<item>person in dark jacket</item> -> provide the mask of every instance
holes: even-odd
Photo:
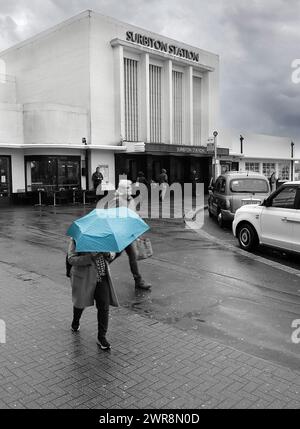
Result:
[[[198,180],[199,180],[196,170],[193,170],[191,174],[192,191],[192,195],[195,196],[196,196],[196,192]]]
[[[149,184],[143,172],[142,171],[138,173],[137,181],[135,182],[140,183],[141,183],[145,185],[148,189],[149,185]]]
[[[92,179],[95,192],[100,184],[101,185],[104,179],[104,178],[100,170],[100,167],[98,167],[92,177]]]
[[[276,171],[275,173],[274,169],[269,179],[269,181],[271,192],[274,192],[276,190],[276,186],[277,180],[278,180],[276,176]]]

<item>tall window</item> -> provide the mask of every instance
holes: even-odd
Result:
[[[124,58],[124,67],[125,89],[125,139],[128,141],[138,141],[138,127],[139,129],[138,119],[138,62],[135,60]]]
[[[290,166],[289,162],[284,162],[279,164],[279,174],[278,178],[281,180],[283,180],[288,181],[290,178]]]
[[[201,79],[197,77],[193,77],[193,133],[194,145],[201,145]]]
[[[246,171],[257,172],[258,174],[260,170],[259,167],[260,169],[260,164],[255,162],[247,162],[246,161],[245,166]]]
[[[300,181],[300,163],[299,161],[295,161],[295,169],[294,180],[298,181],[299,179]]]
[[[173,71],[173,140],[174,144],[182,144],[183,138],[183,75],[181,72]]]
[[[266,177],[270,177],[274,171],[275,171],[276,167],[275,163],[263,163],[263,173]]]
[[[150,65],[149,76],[150,80],[149,84],[150,96],[150,141],[156,143],[161,142],[161,135],[162,113],[162,76],[161,67],[152,65]]]

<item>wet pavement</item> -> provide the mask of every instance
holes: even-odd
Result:
[[[153,283],[152,293],[141,293],[134,290],[126,255],[112,265],[112,272],[122,306],[135,313],[185,331],[194,333],[233,347],[237,349],[293,369],[300,370],[299,347],[291,342],[293,320],[300,319],[300,270],[297,276],[297,263],[293,265],[294,271],[289,272],[262,262],[223,246],[222,242],[234,242],[228,231],[222,231],[215,233],[216,240],[211,240],[209,235],[202,236],[187,228],[182,220],[149,221],[152,231],[148,234],[151,239],[155,254],[153,258],[140,264],[143,275]],[[16,208],[0,209],[0,263],[48,278],[65,288],[70,287],[65,275],[65,254],[68,240],[64,233],[72,220],[88,212],[89,208],[72,207],[62,208]],[[215,227],[207,217],[203,230],[212,235]]]

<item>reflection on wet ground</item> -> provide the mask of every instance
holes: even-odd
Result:
[[[148,235],[151,239],[155,254],[152,259],[139,263],[143,276],[153,284],[152,293],[135,292],[126,254],[111,266],[121,304],[145,316],[174,325],[181,329],[192,330],[257,355],[275,360],[291,367],[299,367],[299,347],[291,343],[291,325],[293,320],[300,319],[300,282],[299,277],[261,263],[223,247],[216,243],[200,237],[192,231],[185,228],[183,220],[158,220],[148,221],[152,229]],[[27,209],[19,208],[0,210],[0,262],[8,263],[24,269],[31,273],[46,276],[56,280],[58,287],[69,287],[65,274],[65,255],[68,239],[64,234],[73,220],[89,212],[91,208],[72,207],[62,208]],[[205,229],[210,220],[206,219]],[[226,239],[232,239],[225,235]]]

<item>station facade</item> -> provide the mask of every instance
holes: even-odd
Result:
[[[204,146],[208,137],[216,125],[219,101],[218,88],[219,59],[216,55],[90,11],[86,11],[59,25],[1,53],[0,114],[0,163],[2,174],[2,194],[29,192],[41,187],[51,189],[76,186],[84,189],[92,187],[90,179],[97,166],[101,167],[107,188],[114,187],[119,174],[126,172],[134,181],[139,170],[143,170],[149,180],[156,180],[162,168],[167,168],[171,180],[186,180],[188,173],[194,166],[201,169],[204,178],[210,174],[212,157]]]
[[[0,53],[0,198],[7,201],[13,195],[30,193],[42,188],[50,192],[61,189],[76,188],[87,190],[92,188],[91,176],[99,165],[104,176],[104,189],[115,189],[120,174],[126,174],[133,182],[142,170],[149,181],[156,181],[163,168],[167,170],[171,182],[189,182],[193,170],[197,171],[199,180],[207,185],[212,174],[214,153],[208,143],[218,126],[219,92],[219,59],[218,55],[90,11],[86,11],[63,23]],[[220,133],[218,155],[221,172],[221,162],[233,162],[235,150],[231,140],[227,138],[222,139]],[[244,168],[242,156],[239,166]]]

